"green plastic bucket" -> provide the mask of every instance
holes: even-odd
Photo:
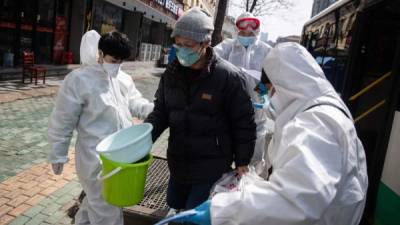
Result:
[[[105,200],[110,204],[115,206],[122,207],[130,206],[138,204],[142,199],[144,194],[144,190],[147,172],[149,166],[153,158],[151,154],[147,155],[146,157],[139,161],[135,163],[128,164],[124,163],[119,163],[111,160],[100,154],[100,158],[102,161],[103,170],[98,174],[97,179],[102,181],[102,195]]]

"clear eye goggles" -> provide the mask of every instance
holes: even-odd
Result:
[[[253,31],[257,30],[260,26],[260,21],[258,19],[254,18],[244,18],[236,22],[236,27],[240,30],[253,30]]]

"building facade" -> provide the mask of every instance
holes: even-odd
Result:
[[[88,30],[93,29],[102,34],[115,29],[127,34],[130,40],[132,51],[132,59],[139,59],[143,49],[148,53],[144,59],[154,59],[162,47],[171,45],[170,34],[175,22],[183,11],[183,2],[179,0],[0,0],[0,67],[4,65],[18,66],[22,64],[22,54],[27,51],[34,52],[36,64],[56,64],[61,63],[63,54],[67,52],[72,52],[74,63],[79,63],[79,52],[81,36]]]
[[[185,11],[193,7],[199,7],[203,9],[208,12],[211,16],[214,16],[217,0],[183,0],[184,9]]]
[[[312,9],[312,13],[311,17],[315,16],[316,15],[320,12],[327,8],[338,0],[314,0]]]

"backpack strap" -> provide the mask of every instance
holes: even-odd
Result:
[[[333,107],[341,111],[346,117],[350,119],[351,117],[347,114],[345,110],[333,104],[327,103],[322,103],[314,105],[313,105],[307,108],[302,112],[304,112],[316,107],[320,106],[324,106],[324,105]]]

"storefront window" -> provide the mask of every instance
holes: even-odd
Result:
[[[22,0],[20,4],[21,4],[21,11],[19,12],[18,13],[21,19],[20,29],[19,44],[20,45],[19,52],[19,58],[20,60],[22,56],[24,51],[32,51],[33,35],[33,25],[36,18],[34,18],[34,12],[36,7],[36,3],[35,1],[27,0]],[[19,61],[22,62],[22,60]]]
[[[21,3],[21,13],[20,11],[21,23],[24,24],[32,24],[34,20],[34,11],[36,7],[36,2],[31,0],[22,0]]]
[[[15,22],[15,15],[14,11],[16,6],[15,1],[16,0],[0,0],[0,21],[3,22]]]
[[[54,0],[39,0],[37,17],[36,20],[37,24],[36,25],[36,40],[35,47],[36,61],[39,63],[51,63],[52,46],[51,42],[52,43],[54,31],[54,11],[55,9]]]
[[[61,63],[62,57],[63,52],[67,49],[68,25],[68,19],[70,15],[70,6],[71,2],[69,1],[59,0],[57,7],[56,14],[55,26],[54,35],[53,56],[53,62],[57,64]]]
[[[12,66],[13,62],[13,54],[14,50],[13,46],[15,41],[15,30],[16,26],[15,17],[15,11],[16,5],[14,0],[0,0],[0,66]]]
[[[109,3],[108,3],[101,1],[95,1],[94,4],[94,15],[93,28],[102,34],[109,32],[113,30],[121,30],[122,26],[123,9],[120,8]]]
[[[54,23],[54,0],[39,0],[38,11],[37,17],[37,21],[38,25],[49,27],[52,27]],[[58,2],[62,2],[64,1],[60,1]]]
[[[150,35],[151,31],[151,27],[152,21],[149,19],[145,17],[143,17],[141,28],[142,33],[141,35],[141,39],[142,43],[150,43],[151,41],[151,37]]]
[[[33,51],[35,54],[35,63],[39,64],[56,62],[55,56],[57,55],[58,61],[61,59],[62,53],[66,48],[68,29],[68,23],[71,7],[71,0],[0,0],[0,66],[4,64],[4,57],[9,58],[11,53],[14,57],[13,65],[17,65],[22,63],[22,56],[24,51]],[[3,55],[8,54],[7,57]]]

